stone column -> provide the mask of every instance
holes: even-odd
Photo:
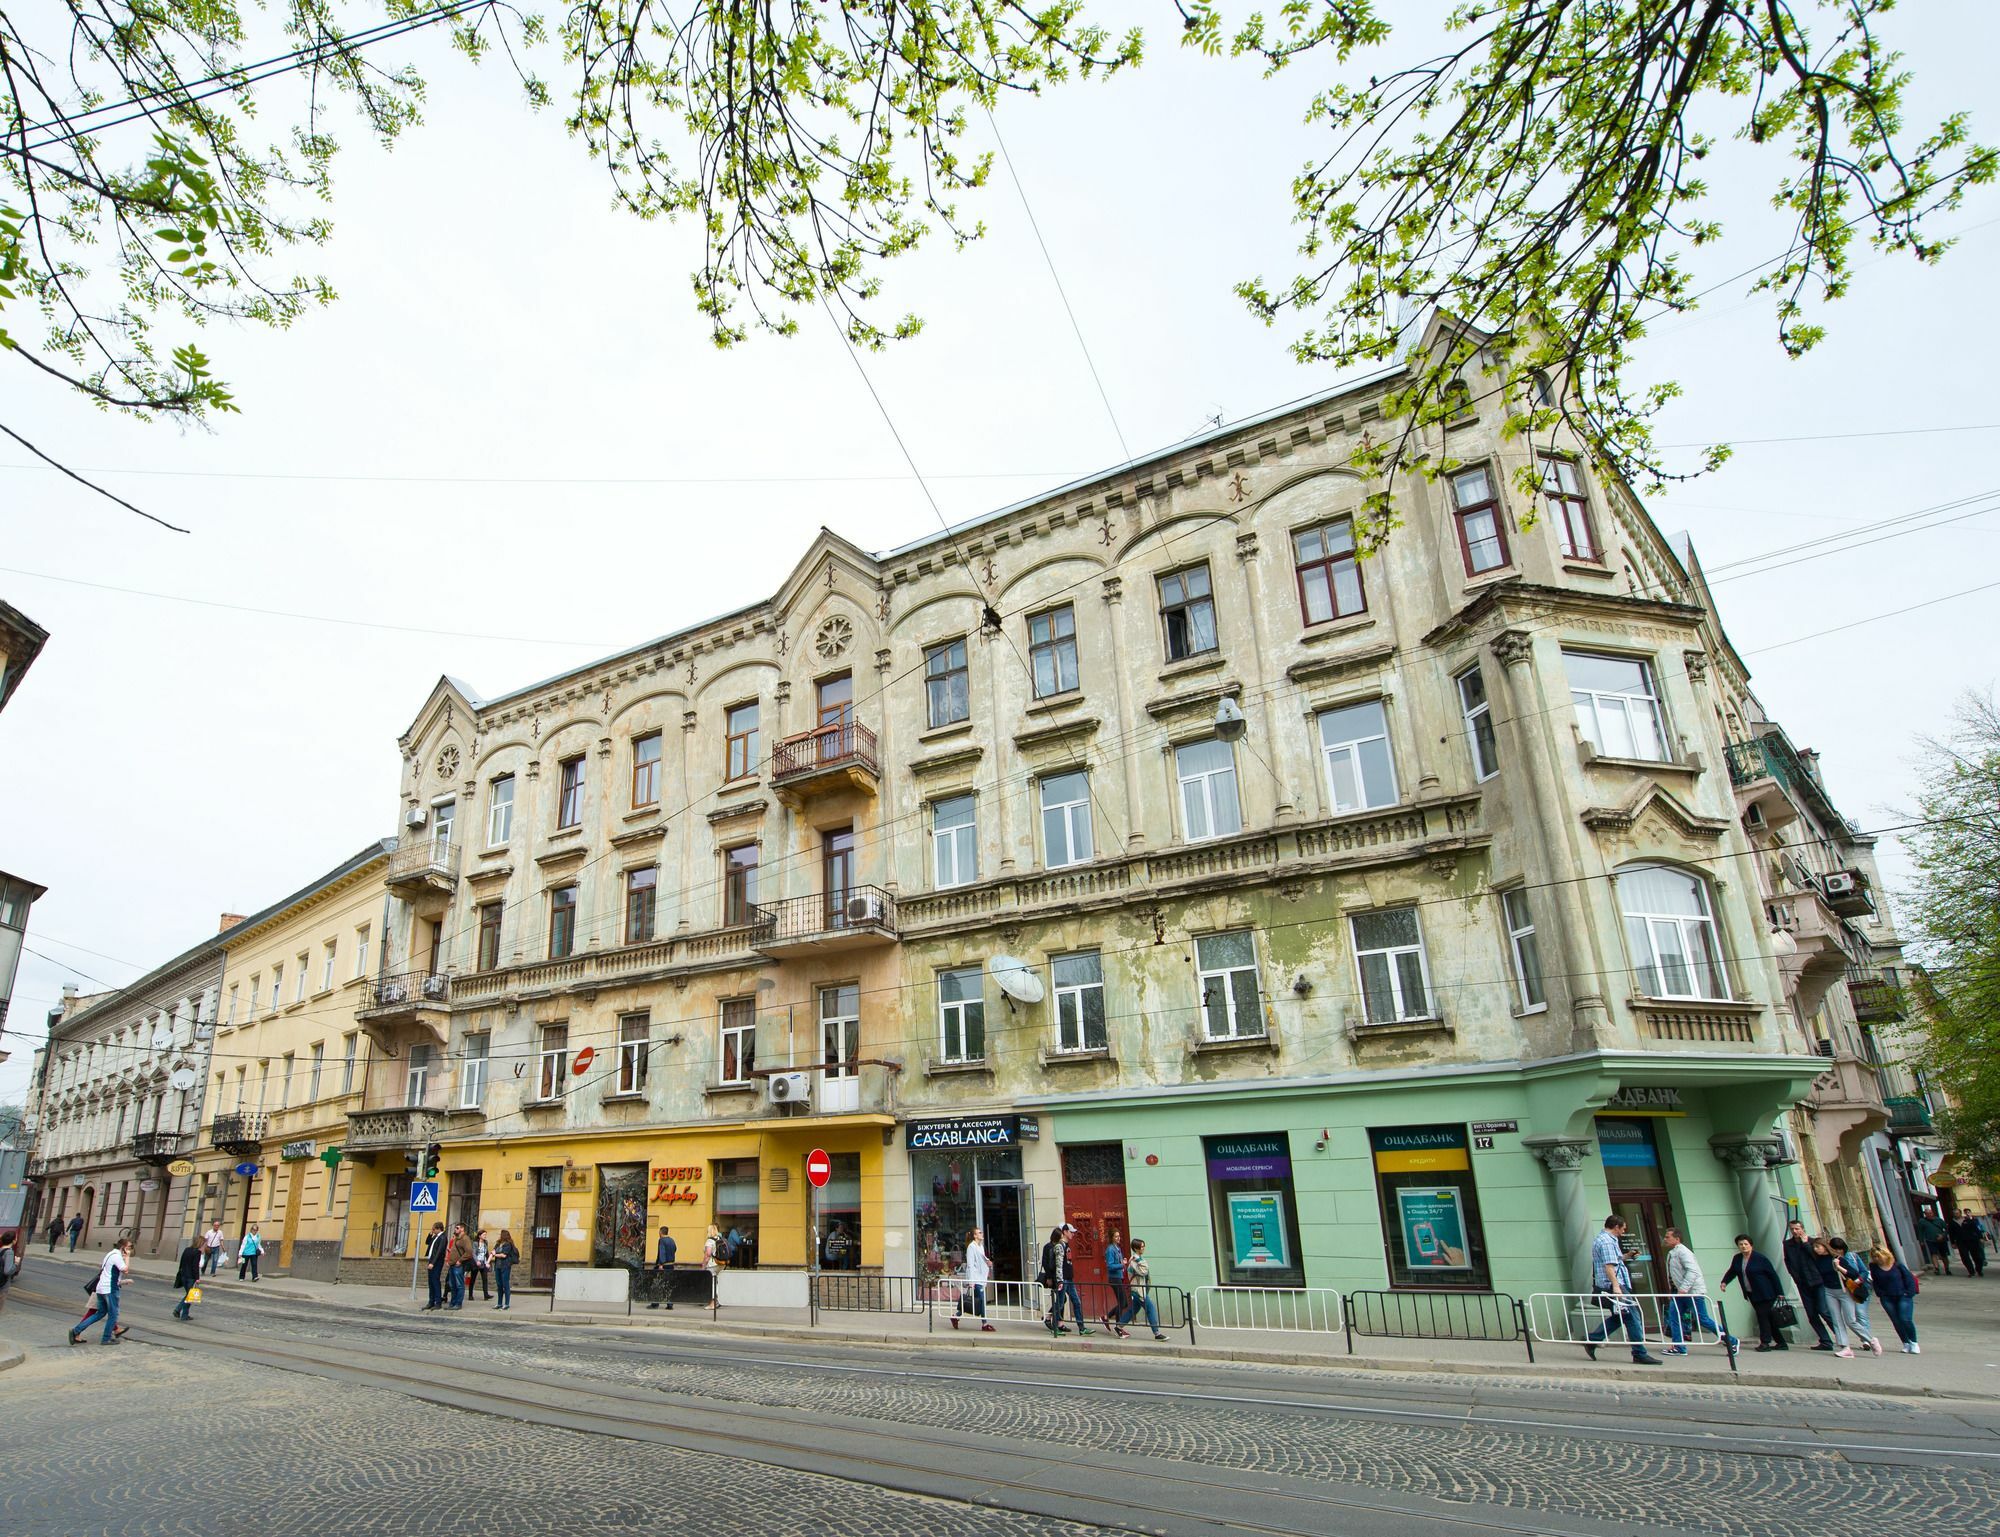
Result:
[[[1782,1257],[1784,1228],[1778,1213],[1780,1196],[1771,1166],[1782,1159],[1782,1145],[1774,1140],[1736,1135],[1711,1137],[1711,1149],[1737,1176],[1746,1229],[1758,1250],[1776,1262]]]
[[[1146,841],[1141,815],[1141,802],[1138,778],[1138,752],[1132,749],[1136,734],[1127,684],[1124,645],[1122,601],[1122,578],[1113,574],[1102,581],[1102,596],[1107,608],[1107,626],[1112,642],[1112,654],[1109,659],[1118,723],[1117,740],[1127,747],[1121,755],[1126,804],[1126,851],[1142,852]]]
[[[1268,619],[1257,558],[1259,547],[1257,534],[1253,531],[1236,535],[1236,553],[1243,576],[1249,609],[1253,677],[1265,678],[1265,659],[1271,648],[1266,632]],[[1298,821],[1298,810],[1277,766],[1281,760],[1276,749],[1277,733],[1273,725],[1270,701],[1261,693],[1248,700],[1249,711],[1255,711],[1253,743],[1261,743],[1270,760],[1262,764],[1269,777],[1273,824],[1283,825]],[[1239,767],[1237,784],[1242,785],[1244,777]],[[1250,825],[1246,810],[1245,825]]]
[[[1590,1246],[1595,1235],[1591,1214],[1586,1202],[1581,1170],[1592,1149],[1589,1141],[1553,1135],[1531,1135],[1522,1138],[1522,1143],[1548,1170],[1554,1189],[1565,1252],[1565,1272],[1574,1290],[1589,1292],[1588,1273]]]

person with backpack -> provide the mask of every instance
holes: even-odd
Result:
[[[90,1310],[67,1332],[70,1345],[79,1344],[82,1332],[101,1316],[104,1322],[101,1344],[107,1345],[118,1342],[128,1330],[117,1322],[121,1287],[129,1270],[133,1240],[124,1237],[104,1256],[97,1278],[88,1288],[92,1303]]]
[[[1061,1323],[1062,1304],[1066,1300],[1075,1324],[1075,1333],[1082,1338],[1095,1333],[1084,1325],[1081,1301],[1075,1279],[1073,1246],[1076,1227],[1066,1223],[1058,1231],[1056,1263],[1056,1305],[1052,1315],[1052,1332],[1059,1334],[1066,1332]]]
[[[496,1310],[509,1310],[511,1306],[511,1273],[520,1256],[520,1252],[508,1229],[503,1229],[492,1251],[492,1261],[497,1290]]]
[[[206,1243],[198,1236],[189,1241],[181,1253],[173,1284],[183,1292],[173,1311],[173,1316],[184,1321],[191,1321],[191,1307],[202,1279]]]
[[[1921,1354],[1914,1318],[1914,1304],[1920,1283],[1906,1266],[1886,1247],[1878,1245],[1870,1250],[1869,1279],[1902,1344],[1903,1354]]]
[[[1883,1354],[1883,1346],[1871,1331],[1867,1305],[1873,1291],[1865,1264],[1850,1252],[1844,1239],[1834,1235],[1825,1241],[1835,1279],[1829,1300],[1837,1311],[1836,1330],[1854,1333],[1876,1356]],[[1854,1353],[1843,1341],[1843,1347],[1836,1354],[1850,1359]]]

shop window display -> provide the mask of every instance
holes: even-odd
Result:
[[[1369,1133],[1376,1179],[1390,1285],[1395,1288],[1488,1290],[1491,1282],[1476,1190],[1472,1177],[1466,1128],[1461,1124],[1375,1129]]]

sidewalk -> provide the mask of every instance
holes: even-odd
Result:
[[[1845,1360],[1812,1350],[1810,1329],[1795,1330],[1790,1352],[1758,1354],[1745,1345],[1734,1377],[1720,1348],[1709,1346],[1655,1368],[1634,1366],[1623,1347],[1604,1347],[1593,1364],[1576,1345],[1536,1343],[1532,1365],[1522,1343],[1356,1338],[1349,1357],[1344,1334],[1198,1328],[1193,1346],[1183,1330],[1156,1344],[1140,1329],[1124,1342],[1097,1328],[1090,1338],[1052,1338],[1036,1323],[1000,1323],[994,1335],[951,1330],[948,1306],[940,1305],[928,1324],[924,1314],[822,1313],[816,1328],[803,1311],[725,1307],[716,1319],[699,1306],[653,1311],[639,1304],[632,1313],[550,1313],[548,1293],[516,1293],[516,1306],[505,1314],[472,1300],[461,1314],[438,1319],[439,1327],[511,1327],[549,1323],[597,1330],[755,1337],[826,1343],[1063,1353],[1096,1352],[1196,1361],[1598,1381],[1723,1385],[2000,1399],[2000,1267],[1983,1278],[1926,1278],[1916,1313],[1924,1354],[1905,1357],[1878,1306],[1870,1311],[1886,1354]],[[403,1287],[337,1284],[285,1277],[240,1282],[230,1266],[203,1281],[204,1308],[225,1306],[238,1291],[335,1307],[421,1316],[422,1299]],[[132,1268],[142,1287],[125,1305],[132,1320],[172,1295],[173,1264],[142,1258]],[[72,1284],[48,1285],[48,1274],[59,1267],[74,1274],[77,1293],[93,1262],[59,1252],[32,1255],[24,1276],[50,1292]],[[1742,1332],[1747,1305],[1725,1298],[1733,1327]]]

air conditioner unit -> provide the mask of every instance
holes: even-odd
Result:
[[[793,1072],[772,1074],[767,1080],[767,1099],[774,1104],[807,1104],[810,1097],[810,1074]]]
[[[1829,898],[1844,898],[1858,895],[1861,890],[1861,879],[1855,871],[1837,871],[1825,875],[1822,879],[1823,889]]]
[[[1744,812],[1742,818],[1743,825],[1747,828],[1759,831],[1767,826],[1766,820],[1760,806],[1752,803]]]
[[[428,820],[429,813],[426,808],[420,806],[410,808],[406,813],[406,825],[413,829],[423,827]]]
[[[847,921],[852,924],[882,922],[885,916],[886,905],[881,894],[873,891],[851,892],[846,903],[845,912]]]

